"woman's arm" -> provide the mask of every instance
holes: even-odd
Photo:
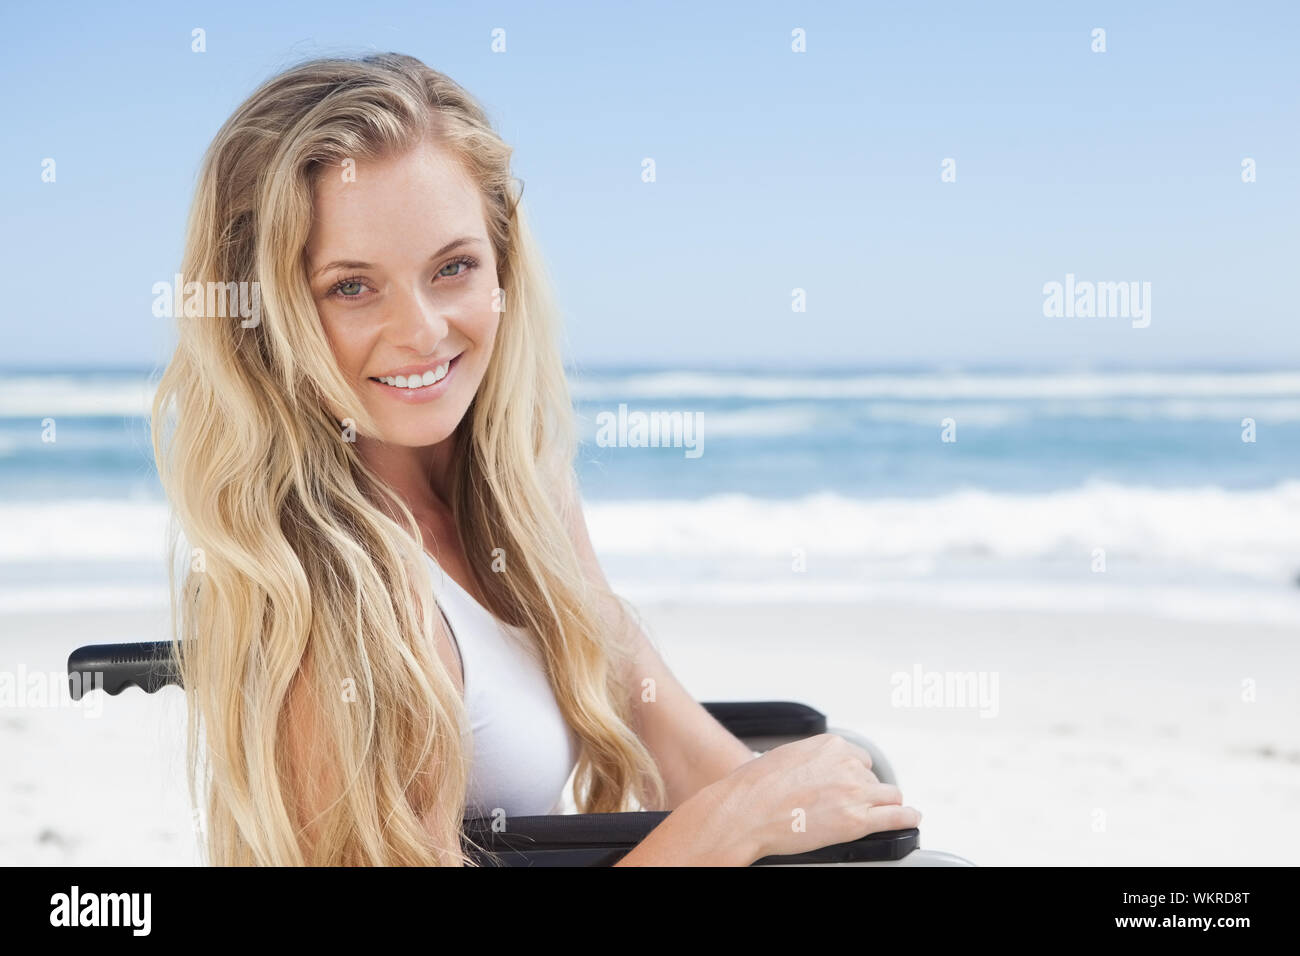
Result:
[[[659,809],[675,810],[691,797],[756,756],[746,745],[729,732],[688,693],[669,669],[637,621],[620,606],[607,609],[608,619],[624,622],[620,639],[635,652],[625,680],[638,735],[656,760],[666,786],[667,806]],[[571,485],[562,503],[562,510],[577,552],[592,583],[608,591],[609,587],[590,540],[578,493]]]
[[[663,809],[673,810],[707,786],[718,781],[755,756],[747,746],[728,731],[691,696],[667,666],[640,626],[628,615],[626,639],[634,644],[638,651],[629,672],[628,685],[637,732],[655,758],[665,782],[667,804]],[[648,700],[650,687],[654,690],[653,699]]]
[[[728,797],[719,785],[711,784],[689,798],[672,812],[613,866],[747,866],[764,855],[742,830],[728,823],[733,817],[728,816],[726,804]]]

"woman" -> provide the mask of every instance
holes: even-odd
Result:
[[[556,340],[555,310],[509,167],[511,152],[466,91],[411,57],[390,54],[306,62],[265,83],[224,124],[204,159],[181,268],[187,283],[249,283],[261,296],[257,318],[187,317],[154,403],[154,453],[191,556],[173,608],[175,646],[187,691],[192,797],[205,793],[208,857],[213,864],[414,865],[467,863],[459,838],[464,815],[548,812],[571,773],[580,812],[665,808],[674,811],[624,863],[740,863],[914,825],[919,816],[873,776],[865,751],[827,734],[755,756],[683,690],[605,579],[588,538],[573,470],[572,411]],[[789,821],[801,809],[809,826],[796,833]]]

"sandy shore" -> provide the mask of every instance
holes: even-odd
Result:
[[[4,768],[0,790],[0,863],[30,865],[191,865],[198,862],[184,773],[185,698],[179,688],[169,687],[151,696],[131,687],[113,698],[98,690],[86,698],[94,707],[37,707],[0,707],[0,760]],[[0,669],[12,673],[24,667],[29,680],[33,672],[66,671],[68,653],[82,644],[167,640],[167,611],[106,610],[0,616]]]
[[[660,606],[642,609],[651,632],[668,661],[698,700],[787,699],[809,703],[826,713],[832,726],[856,730],[883,748],[894,767],[906,802],[923,810],[922,845],[955,853],[981,864],[1105,865],[1294,864],[1300,845],[1300,647],[1295,630],[1105,615],[1089,616],[870,607],[770,607],[745,609]],[[978,708],[893,707],[891,675],[916,671],[997,673],[997,716],[982,717]],[[1243,681],[1254,681],[1255,702],[1243,701]]]
[[[923,810],[922,845],[957,853],[983,865],[1292,864],[1300,848],[1300,644],[1293,629],[1121,616],[806,605],[732,607],[663,605],[641,607],[649,631],[674,670],[699,700],[796,700],[825,711],[832,726],[855,730],[883,747],[898,774],[906,801]],[[197,862],[183,768],[184,701],[175,687],[150,696],[133,688],[94,709],[0,705],[0,864],[189,865]],[[81,644],[164,639],[167,615],[161,610],[6,615],[0,619],[0,671],[63,672],[69,650]],[[898,685],[931,675],[983,675],[985,701],[937,700],[942,706],[900,706]]]

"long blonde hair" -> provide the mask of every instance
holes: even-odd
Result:
[[[469,93],[409,55],[390,54],[309,60],[265,82],[226,121],[205,155],[190,217],[181,272],[185,283],[259,283],[260,320],[178,316],[179,344],[158,385],[152,412],[154,453],[188,566],[173,571],[173,649],[186,691],[191,798],[206,805],[206,855],[213,865],[457,865],[469,863],[460,835],[471,756],[463,701],[437,653],[433,635],[447,624],[437,612],[418,526],[408,506],[360,458],[337,411],[345,408],[363,434],[374,425],[334,360],[307,284],[303,253],[311,224],[313,178],[356,158],[394,156],[431,135],[458,158],[480,191],[505,300],[496,343],[480,388],[456,431],[449,502],[475,581],[495,615],[534,634],[563,716],[582,740],[573,795],[580,812],[602,812],[663,804],[663,779],[635,730],[627,682],[629,651],[619,640],[626,606],[584,576],[562,506],[575,486],[573,412],[560,354],[553,293],[523,213],[507,146]],[[344,792],[315,819],[320,838],[305,842],[295,808],[302,806],[303,772],[288,761],[288,700],[301,681],[321,725],[314,747],[338,770]]]

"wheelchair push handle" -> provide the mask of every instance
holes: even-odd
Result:
[[[172,655],[172,643],[156,642],[93,645],[78,648],[69,655],[68,669],[71,697],[79,701],[86,691],[102,688],[109,695],[118,695],[126,686],[136,686],[150,694],[169,684],[181,685],[181,678]]]

